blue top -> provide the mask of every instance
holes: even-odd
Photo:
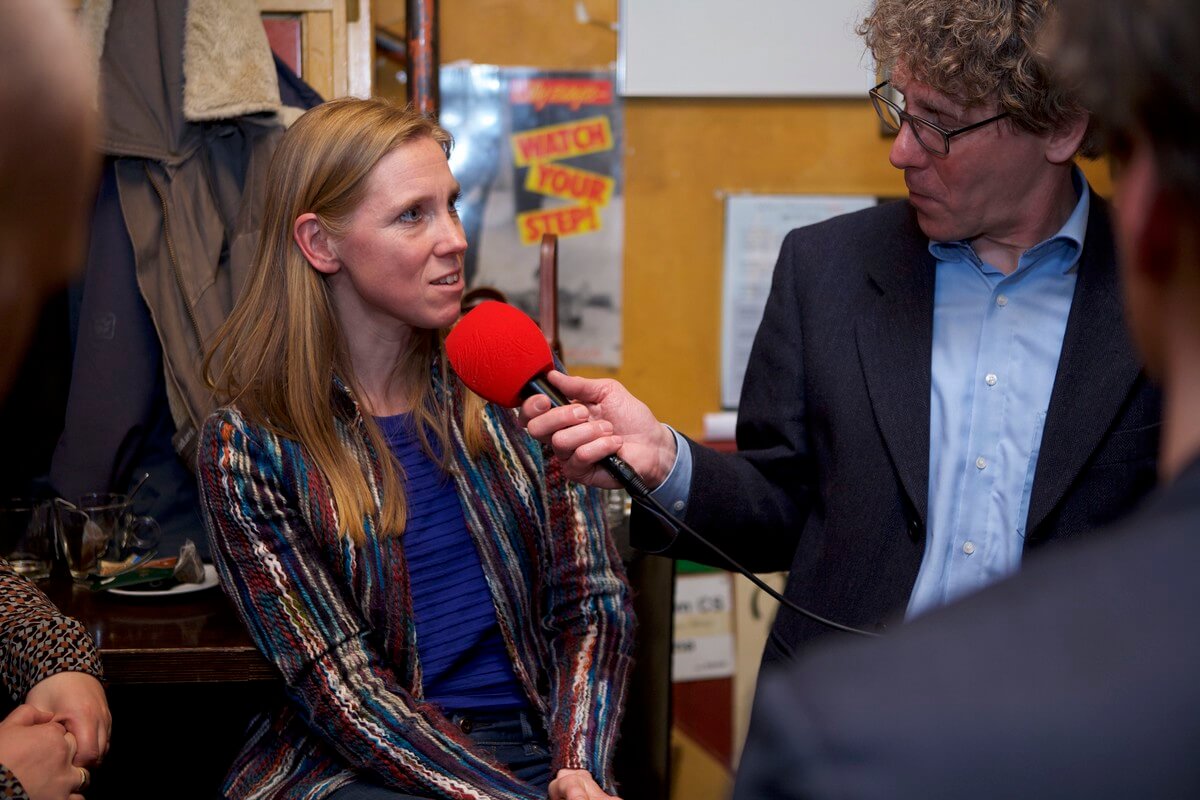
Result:
[[[402,539],[409,579],[424,697],[447,711],[474,711],[519,708],[528,705],[506,649],[475,543],[468,532],[454,483],[422,449],[408,414],[376,418],[394,456],[403,469],[409,519]]]

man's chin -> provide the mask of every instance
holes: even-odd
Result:
[[[914,205],[918,225],[923,234],[930,239],[936,241],[945,241],[949,240],[942,235],[945,231],[946,227],[943,222],[936,217],[922,212],[919,208]]]
[[[918,225],[923,234],[933,241],[958,241],[966,238],[961,231],[957,230],[953,219],[948,219],[945,214],[932,211],[928,206],[915,201],[910,197],[910,204],[914,211]]]

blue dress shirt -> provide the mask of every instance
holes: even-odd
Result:
[[[1030,497],[1044,423],[1072,300],[1090,207],[1090,189],[1078,168],[1073,178],[1079,200],[1068,220],[1055,235],[1027,250],[1010,276],[981,261],[966,242],[930,242],[930,250],[937,261],[933,327],[929,489],[926,549],[907,611],[910,618],[1013,573],[1019,569]],[[678,457],[668,478],[651,494],[679,517],[686,511],[692,472],[692,456],[682,436],[675,431]]]
[[[966,242],[930,242],[930,252],[937,258],[933,324],[929,486],[926,550],[907,609],[909,618],[946,603],[1018,571],[1022,554],[1031,492],[1043,430],[1075,287],[1078,261],[1083,245],[1090,204],[1087,182],[1077,175],[1078,204],[1058,233],[1024,252],[1010,276],[983,262]]]

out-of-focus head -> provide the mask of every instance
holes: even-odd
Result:
[[[969,107],[994,102],[996,112],[1006,112],[1011,124],[1029,132],[1044,134],[1071,124],[1083,111],[1075,96],[1038,57],[1038,39],[1054,6],[1053,0],[878,0],[858,28],[878,66],[890,72],[898,71]]]
[[[1050,39],[1051,55],[1067,80],[1078,84],[1080,94],[1095,117],[1100,138],[1119,167],[1140,148],[1152,150],[1162,186],[1195,211],[1200,210],[1200,4],[1187,0],[1062,0],[1059,24]]]
[[[295,310],[314,309],[317,337],[326,342],[339,339],[327,282],[309,264],[294,237],[294,224],[301,215],[313,213],[325,230],[335,237],[344,235],[368,191],[371,174],[380,161],[403,146],[423,140],[433,141],[448,154],[452,137],[435,122],[412,110],[380,100],[347,99],[328,102],[305,113],[287,132],[276,150],[269,170],[263,232],[259,244],[254,281],[264,281],[264,290]]]
[[[5,0],[0,3],[0,117],[4,120],[0,127],[0,394],[7,388],[45,296],[64,285],[82,263],[88,221],[99,164],[96,148],[95,79],[90,76],[79,38],[64,3],[41,0]]]
[[[1116,230],[1124,268],[1127,316],[1151,371],[1162,373],[1167,337],[1180,333],[1181,326],[1200,327],[1200,5],[1193,0],[1062,0],[1060,17],[1045,47],[1064,79],[1076,83],[1111,157],[1116,178]],[[1166,313],[1177,305],[1179,314]]]

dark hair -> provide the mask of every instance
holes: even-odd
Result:
[[[1084,102],[1093,114],[1103,140],[1118,161],[1128,154],[1134,137],[1145,137],[1153,148],[1161,183],[1195,209],[1200,209],[1200,5],[1194,0],[1062,0],[1060,17],[1047,49],[1064,78],[1077,84]]]
[[[876,0],[858,28],[878,66],[890,70],[899,65],[939,92],[962,100],[967,106],[984,103],[994,94],[999,108],[1017,127],[1040,135],[1061,129],[1086,112],[1078,100],[1037,55],[1038,40],[1055,4],[1052,0]],[[1090,156],[1098,152],[1092,137],[1086,135],[1080,151]]]

